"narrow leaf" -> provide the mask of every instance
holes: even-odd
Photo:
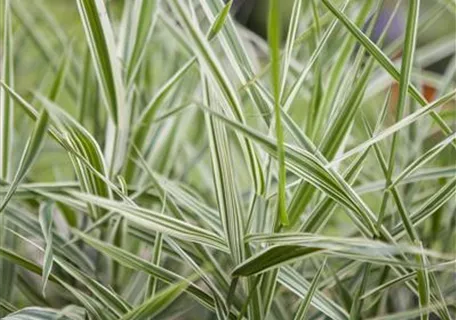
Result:
[[[49,117],[47,111],[43,110],[40,114],[32,132],[29,138],[25,147],[14,178],[11,183],[8,191],[4,197],[0,205],[0,213],[4,210],[17,188],[33,164],[41,150],[44,144],[48,125]]]
[[[279,171],[278,194],[278,218],[281,224],[285,226],[289,225],[288,216],[286,210],[286,195],[285,193],[286,177],[284,143],[284,134],[283,134],[280,105],[281,98],[280,94],[281,88],[280,53],[281,28],[279,0],[269,0],[269,6],[268,29],[268,38],[271,57],[271,76],[273,89],[275,121],[277,144],[277,155]]]
[[[40,208],[39,215],[39,219],[43,235],[45,242],[45,250],[43,264],[42,285],[42,289],[43,295],[45,295],[45,291],[49,276],[52,270],[53,262],[53,235],[52,231],[53,219],[53,204],[48,202],[43,204]]]
[[[294,317],[294,320],[302,320],[306,319],[307,311],[311,303],[313,297],[318,286],[318,283],[322,272],[326,264],[326,258],[321,264],[320,268],[319,269],[315,275],[310,285],[310,287],[305,298],[300,304],[296,313]]]

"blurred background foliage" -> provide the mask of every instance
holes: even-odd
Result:
[[[69,38],[73,50],[82,55],[85,48],[85,39],[77,9],[76,2],[72,0],[14,0],[13,5],[15,17],[15,27],[21,35],[16,38],[15,49],[27,54],[17,55],[17,74],[18,89],[21,93],[41,82],[42,76],[49,72],[47,60],[42,58],[45,54],[39,47],[44,46],[65,49]],[[418,46],[434,45],[436,41],[447,42],[449,48],[446,55],[442,52],[439,57],[428,57],[433,63],[437,63],[444,58],[449,58],[454,51],[450,48],[454,43],[456,24],[456,16],[452,10],[440,10],[452,0],[426,0],[421,2],[420,15],[426,19],[430,14],[432,22],[429,27],[419,31]],[[266,31],[268,0],[234,0],[232,8],[232,13],[240,23],[262,37],[266,37]],[[106,2],[112,16],[119,21],[122,8],[128,0],[108,0]],[[282,20],[285,26],[289,20],[294,0],[281,0]],[[384,0],[381,6],[386,13],[391,11],[397,0]],[[404,9],[399,12],[398,19],[405,23]],[[307,10],[311,0],[303,0],[303,10]],[[436,67],[440,72],[445,64]],[[35,41],[41,41],[40,46],[36,45]],[[406,5],[406,1],[402,1],[402,6]],[[287,30],[284,28],[284,37]],[[335,48],[338,42],[334,41]],[[40,30],[38,35],[36,30]],[[48,33],[44,34],[45,29]],[[51,57],[55,59],[59,57]]]

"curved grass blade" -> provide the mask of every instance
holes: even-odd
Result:
[[[72,140],[68,140],[68,136],[58,131],[56,127],[50,125],[48,131],[52,138],[74,157],[78,161],[82,164],[81,168],[87,169],[89,174],[93,175],[95,182],[91,181],[96,187],[104,189],[110,196],[110,191],[109,187],[125,200],[125,197],[117,187],[106,177],[104,160],[100,155],[99,147],[95,139],[88,133],[86,129],[79,124],[70,116],[47,99],[43,98],[42,96],[38,96],[43,103],[45,107],[51,111],[57,123],[63,127],[65,131],[69,131],[77,136],[71,136]],[[28,103],[20,96],[5,84],[2,84],[33,120],[37,121],[38,117],[38,113],[33,106]],[[83,144],[84,150],[83,154],[75,149],[74,143],[79,144],[83,141],[88,145]],[[60,196],[54,196],[53,199],[59,201],[65,200]],[[75,203],[73,199],[65,198],[73,204]]]
[[[233,2],[233,0],[229,0],[217,16],[213,23],[212,24],[208,32],[207,38],[210,40],[214,38],[220,31],[223,27],[228,16]]]
[[[449,166],[447,167],[443,166],[441,167],[436,167],[424,168],[416,172],[411,174],[408,178],[403,179],[398,185],[404,185],[419,182],[437,180],[441,178],[453,178],[456,174],[456,168]],[[368,193],[383,190],[385,185],[385,180],[379,180],[368,183],[360,185],[355,187],[356,193],[361,194]],[[291,184],[287,185],[290,186]]]
[[[122,78],[120,62],[116,55],[116,47],[115,40],[110,20],[103,0],[78,0],[77,4],[92,57],[105,106],[112,121],[108,121],[106,152],[108,166],[111,174],[116,173],[119,169],[123,162],[128,140],[128,135],[130,119],[131,114],[129,105],[126,100],[124,84]]]
[[[14,264],[34,273],[38,275],[42,275],[43,271],[41,267],[35,263],[25,258],[6,248],[0,247],[0,256],[1,256]],[[49,280],[53,282],[58,282],[56,277],[51,273],[49,276]]]
[[[135,207],[131,205],[124,203],[88,194],[85,194],[73,191],[69,193],[74,197],[105,209],[117,212],[128,220],[152,231],[157,231],[184,239],[193,242],[199,243],[210,246],[222,251],[227,252],[228,250],[226,246],[225,241],[216,235],[201,228],[171,217],[143,208]]]
[[[61,285],[73,295],[84,307],[87,311],[89,315],[91,315],[94,319],[107,320],[114,320],[114,316],[110,312],[106,312],[106,311],[100,303],[89,295],[81,291],[76,289],[72,286],[62,281]]]
[[[53,263],[53,234],[52,230],[53,220],[53,204],[48,202],[43,204],[40,208],[39,213],[39,219],[44,240],[45,240],[45,249],[43,266],[42,283],[42,291],[44,297],[47,282],[52,269]]]
[[[147,47],[150,41],[157,21],[159,8],[162,0],[136,0],[132,8],[133,21],[131,26],[129,27],[130,33],[126,34],[126,37],[131,37],[134,41],[132,45],[129,49],[129,55],[126,60],[127,60],[126,74],[127,84],[134,80],[144,59]]]
[[[289,263],[300,260],[319,253],[327,255],[332,255],[348,259],[356,260],[360,261],[393,266],[400,266],[418,268],[417,264],[412,262],[399,260],[391,257],[390,254],[379,254],[365,248],[357,247],[338,248],[331,244],[324,244],[316,243],[311,245],[275,245],[246,260],[241,264],[236,267],[233,271],[233,276],[249,276],[277,268]],[[361,252],[357,251],[361,249]]]
[[[19,165],[14,178],[11,183],[8,191],[0,204],[0,215],[5,208],[19,185],[35,161],[39,154],[44,144],[49,120],[49,116],[46,110],[42,110],[40,114],[31,134],[24,149]]]
[[[322,272],[326,264],[326,258],[321,264],[320,268],[319,269],[315,275],[311,283],[308,291],[305,298],[300,304],[298,308],[294,317],[294,320],[305,320],[306,318],[307,312],[310,305],[313,297],[317,289],[319,280]]]
[[[301,245],[311,247],[316,247],[326,249],[333,251],[347,252],[351,252],[370,255],[369,254],[382,256],[395,255],[401,253],[420,254],[432,257],[444,259],[451,259],[444,254],[429,250],[425,250],[419,247],[405,244],[389,244],[382,241],[353,237],[335,237],[319,235],[311,233],[281,233],[263,234],[252,234],[245,237],[245,242],[257,242],[283,246],[290,245]]]
[[[71,57],[71,52],[69,47],[64,54],[64,56],[61,61],[56,73],[55,77],[49,91],[48,95],[48,99],[52,101],[56,101],[58,97],[61,92],[64,85],[65,85],[65,81]]]
[[[456,133],[454,133],[427,151],[419,157],[414,160],[407,168],[403,169],[399,175],[391,182],[390,188],[394,187],[404,179],[408,177],[408,176],[425,164],[430,161],[449,145],[452,141],[456,139]]]
[[[435,212],[449,201],[453,199],[456,193],[456,177],[449,181],[441,188],[419,208],[415,211],[411,213],[410,218],[414,226],[418,226],[429,218]],[[405,229],[403,224],[397,224],[393,229],[391,233],[396,238],[400,237],[405,233]]]
[[[303,276],[294,269],[285,265],[279,272],[278,280],[281,284],[294,293],[300,298],[303,299],[308,295],[311,285]],[[330,318],[340,320],[345,319],[349,319],[349,314],[339,305],[335,302],[333,298],[327,296],[317,288],[316,288],[310,303],[314,307]]]
[[[14,305],[8,302],[3,299],[0,299],[0,310],[4,310],[7,313],[12,313],[18,310]]]
[[[337,205],[331,198],[325,198],[316,204],[315,208],[311,211],[307,218],[302,224],[299,229],[304,232],[318,232],[330,218]],[[367,157],[369,149],[366,149],[352,164],[347,170],[344,174],[343,178],[349,183],[351,184],[355,181],[363,167],[363,163]]]
[[[116,51],[114,37],[110,21],[108,17],[106,8],[102,0],[77,0],[78,9],[83,23],[85,33],[92,57],[102,91],[104,102],[114,123],[119,124],[120,109],[123,103],[122,80],[120,72],[120,67],[118,59],[115,55]]]
[[[14,100],[26,113],[33,121],[37,122],[39,118],[40,114],[40,112],[30,104],[17,93],[10,87],[6,84],[2,82],[1,84],[3,88],[7,90],[8,94],[12,96]],[[51,137],[57,142],[63,146],[65,146],[64,145],[61,138],[54,127],[53,128],[52,124],[48,126],[48,131]]]
[[[250,276],[255,274],[264,272],[299,259],[311,256],[324,250],[324,249],[319,248],[288,245],[276,246],[268,248],[259,254],[248,259],[234,269],[232,273],[232,277],[246,276]]]
[[[131,320],[150,319],[156,317],[159,313],[163,311],[167,308],[186,290],[189,285],[189,280],[185,280],[172,285],[153,296],[142,304],[136,308],[135,308],[123,316],[120,320]]]
[[[95,139],[85,128],[69,115],[50,101],[42,97],[38,96],[43,105],[49,112],[54,121],[63,141],[75,152],[83,157],[92,167],[97,172],[101,175],[106,178],[107,174],[106,166],[99,146]],[[107,197],[111,196],[110,188],[100,177],[96,175],[76,156],[70,151],[70,159],[72,160],[73,166],[83,191],[96,195]],[[104,215],[104,211],[98,209],[94,206],[89,206],[91,216],[96,219]]]

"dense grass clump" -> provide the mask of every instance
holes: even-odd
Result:
[[[218,0],[66,0],[1,0],[0,193],[0,316],[9,319],[452,319],[456,310],[455,246],[456,238],[456,186],[455,29],[437,33],[438,20],[454,27],[456,7],[453,1],[311,0],[270,0],[264,15],[265,39],[235,22],[231,14],[240,4]],[[427,67],[446,61],[439,73]]]

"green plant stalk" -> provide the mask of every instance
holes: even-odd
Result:
[[[280,93],[280,44],[281,32],[280,9],[279,0],[270,0],[269,4],[268,35],[271,58],[271,78],[273,89],[275,122],[277,142],[277,155],[279,172],[278,177],[279,181],[278,186],[278,219],[283,226],[287,226],[289,223],[288,216],[286,210],[286,192],[285,194],[286,177],[284,143],[284,137],[281,118]]]

